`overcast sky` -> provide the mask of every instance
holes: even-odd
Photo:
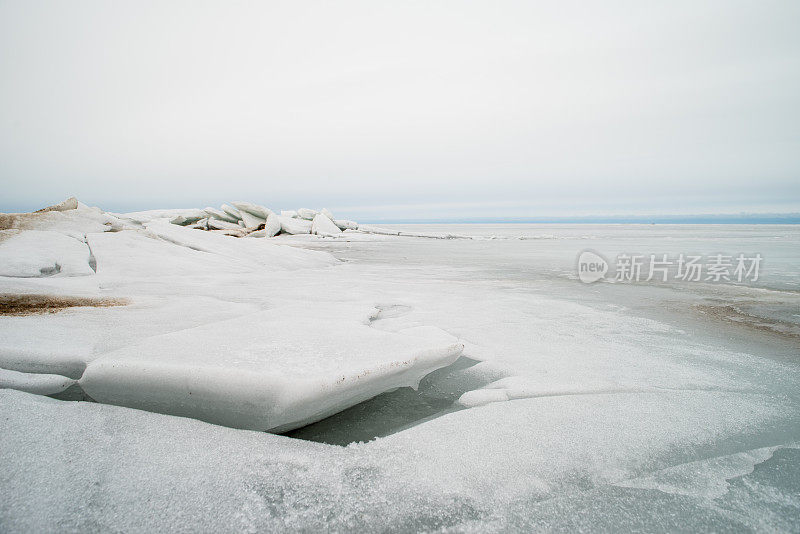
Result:
[[[525,216],[585,214],[779,212],[800,211],[800,0],[574,2],[558,1],[282,2],[0,1],[0,211],[17,211],[40,207],[71,195],[109,210],[204,206],[241,198],[279,208],[328,206],[351,218],[388,214],[394,217]]]

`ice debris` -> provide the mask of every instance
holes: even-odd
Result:
[[[164,218],[170,215],[170,223],[202,230],[218,232],[237,237],[273,237],[279,234],[297,235],[302,234],[312,234],[324,237],[334,237],[346,230],[357,231],[360,225],[355,221],[335,218],[331,210],[324,208],[318,211],[306,208],[295,210],[283,210],[276,212],[264,206],[244,201],[235,201],[228,204],[222,204],[220,208],[208,207],[204,209],[182,210],[174,213],[164,212],[154,213],[154,218]],[[139,214],[127,214],[137,216],[135,222],[144,223],[149,221],[144,212]]]

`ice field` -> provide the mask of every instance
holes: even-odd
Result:
[[[800,229],[790,226],[701,225],[360,225],[318,213],[274,213],[283,229],[276,237],[232,237],[239,229],[211,228],[238,209],[267,228],[270,214],[231,205],[202,230],[190,227],[209,213],[163,211],[113,215],[84,207],[19,218],[0,231],[0,531],[797,531],[800,528]],[[612,258],[619,254],[761,253],[764,269],[756,283],[668,282],[586,284],[577,280],[576,255],[587,248]],[[184,227],[169,221],[202,216]]]

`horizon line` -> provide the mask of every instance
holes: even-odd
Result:
[[[385,219],[369,218],[359,220],[359,224],[560,224],[718,224],[782,224],[793,225],[800,224],[800,213],[778,213],[774,214],[708,214],[686,215],[660,215],[656,216],[636,215],[604,216],[564,216],[542,217],[461,217],[439,218],[390,218]]]

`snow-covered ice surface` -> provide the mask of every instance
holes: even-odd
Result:
[[[70,308],[53,314],[0,317],[0,384],[43,394],[76,381],[94,400],[205,419],[230,426],[99,403],[62,401],[10,389],[0,391],[0,530],[7,531],[315,531],[743,531],[796,531],[800,522],[800,342],[792,329],[800,305],[800,230],[793,227],[476,225],[381,226],[382,235],[347,231],[334,238],[311,235],[279,236],[273,239],[238,239],[167,224],[177,211],[120,218],[146,227],[118,232],[85,234],[97,265],[91,276],[0,277],[0,293],[38,293],[126,298],[127,306]],[[750,287],[727,284],[581,284],[575,277],[575,257],[586,248],[614,257],[618,252],[659,253],[759,252],[766,258],[761,280]],[[384,392],[373,399],[290,434],[335,443],[382,437],[343,447],[238,428],[285,429]],[[436,368],[415,393],[406,388]],[[337,380],[352,396],[336,397]]]

